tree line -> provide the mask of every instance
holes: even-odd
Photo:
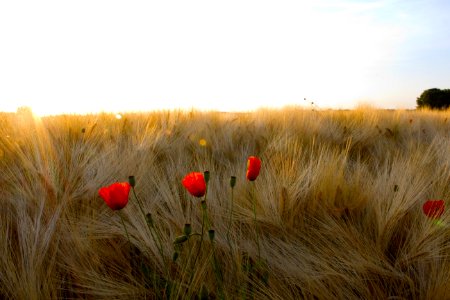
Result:
[[[433,88],[425,90],[416,100],[417,108],[444,109],[450,108],[450,89],[444,89]]]

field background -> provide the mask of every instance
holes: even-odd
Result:
[[[122,120],[106,114],[36,118],[26,112],[0,115],[0,298],[29,299],[83,298],[90,299],[153,299],[162,297],[162,289],[170,282],[172,298],[196,298],[202,289],[208,289],[210,298],[302,299],[450,299],[450,215],[446,210],[440,226],[423,214],[422,205],[428,199],[450,200],[450,111],[391,111],[362,108],[350,111],[314,111],[291,108],[283,110],[262,110],[252,113],[214,113],[171,111],[146,114],[124,114]],[[214,251],[224,279],[218,281],[211,264],[213,246],[206,237],[196,266],[183,267],[188,259],[188,247],[184,246],[177,263],[170,263],[170,275],[165,264],[172,259],[174,239],[181,234],[185,223],[191,223],[195,232],[201,227],[200,200],[189,195],[180,183],[188,172],[210,170],[211,176],[207,199],[209,215],[216,233]],[[99,188],[118,181],[126,181],[130,174],[137,178],[136,192],[143,202],[144,210],[151,213],[162,238],[165,260],[162,259],[133,197],[122,211],[131,239],[129,244],[117,212],[112,211],[97,194]],[[257,222],[260,233],[261,256],[269,276],[267,283],[247,267],[258,258],[251,199],[256,199]],[[246,160],[251,154],[262,159],[261,175],[251,184],[245,180]],[[229,180],[232,175],[238,177],[234,193],[233,223],[229,225],[231,194]],[[225,237],[230,227],[231,244]],[[199,242],[189,241],[196,251]]]

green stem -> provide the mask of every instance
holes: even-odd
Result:
[[[255,192],[254,188],[254,184],[252,182],[252,189],[251,187],[252,192],[252,196],[253,210],[254,218],[255,232],[257,245],[258,253],[258,260],[260,260],[261,255],[259,237],[259,230],[257,221],[256,206]]]
[[[193,268],[194,268],[200,254],[201,248],[203,243],[204,235],[205,219],[205,215],[203,207],[202,209],[202,205],[200,202],[202,214],[202,220],[201,231],[200,244],[197,250],[195,258],[193,264]],[[203,202],[204,201],[206,202],[208,188],[208,184],[206,184],[206,189]],[[189,285],[192,282],[194,274],[194,272],[192,272],[191,277],[189,281]]]
[[[231,199],[230,210],[229,219],[229,223],[227,231],[227,239],[230,249],[230,251],[232,251],[232,247],[230,239],[230,231],[232,224],[233,209],[234,195],[234,188],[232,188],[231,193]]]
[[[231,187],[231,200],[230,207],[229,222],[226,236],[228,245],[229,247],[230,254],[233,258],[233,248],[230,237],[230,232],[232,225],[233,210],[234,198],[234,187]],[[236,264],[236,260],[235,263],[232,264],[232,272],[234,275],[235,277],[236,271],[239,267]]]
[[[202,218],[201,235],[200,246],[198,249],[195,261],[196,263],[197,258],[198,258],[201,247],[203,242],[205,226],[205,220],[206,222],[205,215],[205,210],[203,206],[203,204],[201,201],[200,206],[202,214]],[[205,205],[206,203],[206,201],[208,189],[208,182],[206,185],[206,189],[204,197]],[[195,263],[193,264],[195,265]]]
[[[140,210],[148,227],[151,234],[153,240],[157,246],[159,252],[164,263],[166,264],[163,250],[162,243],[160,237],[158,233],[152,224],[148,221],[141,202],[136,193],[134,187],[132,187],[133,194],[137,201]],[[155,237],[156,234],[156,239]]]
[[[193,276],[193,269],[192,272],[189,270],[190,261],[191,261],[192,252],[192,248],[190,242],[190,238],[189,236],[187,241],[188,247],[188,255],[184,263],[184,265],[182,269],[182,274],[185,274],[186,271],[190,272],[190,278],[194,277]]]
[[[211,225],[209,220],[207,208],[202,208],[204,212],[205,222],[207,224],[205,224],[209,231],[210,228],[211,230]]]
[[[120,210],[118,212],[119,215],[123,226],[128,240],[131,246],[131,243],[127,228],[126,227],[123,217],[123,216]]]
[[[206,226],[208,227],[208,231],[210,229],[210,225],[207,212],[207,206],[205,207],[203,207],[203,204],[201,207],[203,212],[205,216]],[[206,189],[204,199],[206,205],[206,201],[208,190],[209,184],[207,182],[206,187]]]
[[[155,235],[151,228],[150,230],[150,233],[154,242],[155,242],[156,245],[157,243],[157,247],[162,259],[163,259],[164,264],[166,264],[165,258],[163,252],[160,240],[156,238],[155,239]],[[159,244],[158,242],[159,240]],[[156,230],[155,231],[156,233]]]
[[[139,198],[138,198],[136,193],[134,187],[132,187],[133,194],[136,199],[138,203],[138,205],[142,214],[143,214],[144,218],[145,218],[146,215],[143,209],[142,203],[141,202]]]
[[[204,233],[205,227],[205,222],[208,227],[209,227],[207,216],[207,214],[206,207],[205,208],[201,202],[202,220],[201,237],[200,247],[202,245]],[[203,200],[206,206],[206,201],[208,192],[208,183],[206,183],[206,188],[204,198],[204,200]],[[197,255],[198,257],[198,252]]]
[[[159,233],[159,231],[157,231],[155,227],[151,225],[152,230],[153,228],[154,234],[156,237],[156,241],[152,234],[152,237],[155,243],[157,243],[158,247],[158,249],[163,260],[165,263],[163,248],[161,240]]]
[[[168,279],[169,281],[170,273],[170,268],[169,264],[166,260],[164,254],[161,240],[157,230],[154,227],[152,223],[148,220],[143,208],[142,204],[135,191],[134,187],[132,187],[133,194],[136,199],[137,202],[140,210],[149,229],[152,238],[154,243],[157,245],[158,251],[160,255],[166,270],[167,275],[167,279],[165,284],[164,291],[167,291]],[[156,234],[156,239],[155,237]]]
[[[213,251],[212,259],[212,263],[215,275],[216,275],[216,279],[218,283],[218,289],[219,299],[224,299],[223,288],[223,278],[219,268],[215,254],[215,246],[214,241],[211,241],[212,247],[212,253]]]

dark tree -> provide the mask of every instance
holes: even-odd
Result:
[[[422,108],[441,109],[445,109],[450,107],[450,89],[442,89],[433,88],[424,91],[416,100],[417,108]]]

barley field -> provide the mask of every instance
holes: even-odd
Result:
[[[438,218],[425,215],[422,207],[428,199],[450,201],[450,111],[388,111],[361,107],[347,111],[316,111],[292,108],[241,113],[182,111],[124,114],[119,118],[112,114],[73,115],[38,118],[27,112],[0,115],[0,299],[416,299],[450,299],[450,214],[447,210]],[[132,174],[137,182],[127,204],[122,210],[111,210],[98,194],[99,189],[115,182],[127,182]],[[182,185],[183,176],[193,171],[210,173],[206,197],[193,197]],[[246,180],[247,159],[250,155],[261,158],[261,170],[255,182]],[[185,224],[191,224],[193,235],[183,240]],[[142,215],[136,196],[140,199],[144,213],[151,213],[151,222]],[[237,178],[233,189],[230,184],[231,175]],[[204,211],[210,220],[205,223]],[[203,199],[207,210],[201,209]]]

